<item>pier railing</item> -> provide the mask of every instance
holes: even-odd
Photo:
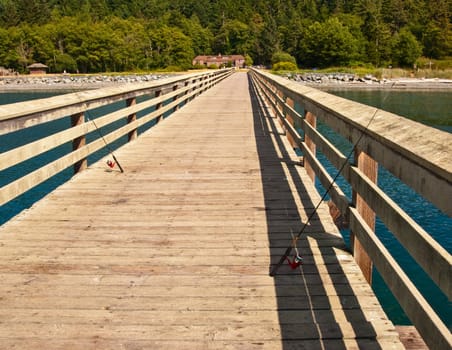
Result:
[[[398,178],[450,217],[452,210],[452,136],[447,133],[425,126],[388,112],[341,98],[259,70],[251,70],[250,74],[253,82],[263,96],[282,125],[292,145],[302,151],[304,165],[313,180],[317,177],[324,188],[330,188],[329,193],[336,215],[348,223],[351,233],[351,244],[354,256],[370,283],[373,264],[429,347],[437,349],[452,348],[451,333],[391,254],[375,234],[375,216],[379,217],[384,224],[450,300],[452,295],[451,280],[451,255],[390,198],[377,184],[377,169],[380,164]],[[333,145],[316,127],[318,120],[353,144],[353,160]],[[320,153],[337,169],[353,190],[352,200],[348,199],[339,186],[333,182],[333,178],[317,158]],[[302,132],[298,132],[297,125],[301,126]]]
[[[136,138],[138,128],[152,122],[159,122],[167,115],[231,74],[233,71],[229,69],[183,75],[148,83],[132,84],[66,94],[43,99],[0,106],[0,136],[30,129],[31,134],[34,127],[47,125],[58,120],[66,119],[68,127],[53,134],[47,134],[43,137],[0,154],[0,173],[26,161],[72,142],[70,151],[50,162],[41,165],[36,169],[28,173],[22,173],[20,177],[0,187],[0,206],[8,202],[73,165],[76,173],[86,168],[88,156],[110,145],[117,140],[126,135],[129,141]],[[115,104],[112,111],[95,119],[90,115],[90,111]],[[100,132],[100,136],[88,142],[87,134]],[[137,103],[137,99],[144,100]],[[140,113],[145,115],[136,117]]]

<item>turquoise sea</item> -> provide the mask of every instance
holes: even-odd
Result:
[[[350,99],[378,107],[445,131],[452,132],[452,91],[413,91],[381,90],[341,90],[335,89],[328,92]],[[425,200],[395,178],[387,171],[380,167],[378,177],[378,184],[407,212],[448,251],[452,252],[452,219],[442,213]],[[450,329],[452,325],[452,304],[416,264],[386,228],[381,221],[377,220],[377,234],[420,289],[426,295],[428,300]],[[68,169],[4,206],[0,207],[0,225],[30,206],[72,176],[72,170]],[[44,126],[36,127],[26,133],[14,133],[0,137],[0,153],[39,138],[45,133],[49,134],[66,128],[68,121],[58,121]],[[71,148],[69,143],[50,152],[0,173],[0,187],[19,177],[24,172],[37,168],[42,164],[58,158],[60,154]],[[376,271],[373,276],[373,287],[386,312],[395,324],[410,324],[408,320]],[[71,91],[43,92],[25,92],[0,93],[0,104],[4,104],[47,97]],[[319,129],[335,144],[347,154],[353,146],[320,123]],[[108,154],[105,149],[88,158],[90,164]],[[339,178],[337,182],[351,199],[351,191],[343,180]],[[90,118],[95,118],[105,113],[105,109],[90,111]],[[324,158],[323,163],[328,167],[331,174],[335,176],[335,171]],[[123,139],[112,145],[113,150],[127,141]],[[347,243],[349,233],[344,229],[343,236]],[[87,138],[98,138],[99,134],[93,133]],[[319,192],[324,193],[321,185],[317,184]],[[101,132],[108,134],[108,129]]]

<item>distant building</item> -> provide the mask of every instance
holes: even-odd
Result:
[[[28,66],[27,67],[29,71],[30,74],[46,74],[48,66],[45,65],[41,63],[35,63]]]
[[[196,56],[193,60],[192,65],[202,65],[208,67],[212,65],[216,65],[218,67],[230,67],[243,68],[245,64],[245,57],[241,55],[223,55],[219,54],[216,56],[208,56],[204,55]]]

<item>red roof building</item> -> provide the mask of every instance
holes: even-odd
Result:
[[[245,60],[244,56],[240,55],[226,55],[224,56],[220,54],[216,56],[208,56],[204,55],[196,56],[193,60],[192,65],[202,65],[208,67],[215,64],[218,67],[230,67],[243,68],[245,64]]]

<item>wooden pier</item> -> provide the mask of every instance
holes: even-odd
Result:
[[[269,267],[279,259],[319,200],[318,195],[278,125],[252,91],[246,74],[238,73],[207,91],[142,136],[118,150],[115,154],[125,171],[111,170],[102,161],[82,172],[27,210],[0,227],[0,348],[5,349],[310,349],[403,349],[399,337],[345,246],[330,216],[326,205],[322,205],[297,245],[305,263],[295,270],[284,264],[275,277],[269,277]]]

